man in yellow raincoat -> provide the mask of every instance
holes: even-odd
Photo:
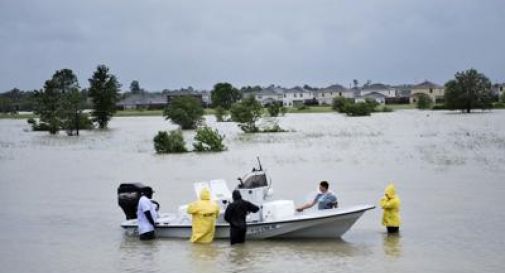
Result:
[[[395,186],[392,184],[390,184],[386,187],[384,197],[381,198],[380,203],[381,208],[382,207],[383,211],[382,224],[387,227],[388,233],[398,233],[400,224],[400,217],[399,213],[400,207],[400,200],[396,192]]]
[[[208,189],[205,188],[200,191],[199,200],[192,203],[188,205],[187,213],[192,215],[192,235],[190,239],[192,243],[211,243],[213,240],[215,232],[215,224],[216,220],[219,215],[219,207],[214,201],[210,200],[210,193]]]

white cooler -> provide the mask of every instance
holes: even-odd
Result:
[[[264,203],[262,211],[263,213],[263,221],[277,221],[287,219],[293,217],[295,212],[295,206],[293,200],[275,200],[277,201],[272,201]]]

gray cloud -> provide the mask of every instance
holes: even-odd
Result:
[[[299,0],[255,1],[220,0],[184,1],[152,0],[135,1],[131,0],[85,1],[51,0],[38,1],[18,0],[1,0],[0,8],[0,91],[15,87],[26,89],[38,88],[58,69],[65,67],[73,69],[79,77],[81,86],[87,86],[87,80],[98,64],[107,64],[126,88],[133,79],[139,80],[142,86],[151,90],[189,86],[209,89],[215,82],[228,81],[238,86],[252,84],[267,85],[273,83],[289,86],[304,84],[323,86],[337,82],[347,86],[355,77],[362,82],[368,80],[390,83],[411,83],[429,79],[442,84],[457,71],[475,67],[495,81],[505,81],[503,46],[505,39],[501,29],[505,26],[505,1],[435,0],[414,1],[396,0],[323,0],[303,1]]]

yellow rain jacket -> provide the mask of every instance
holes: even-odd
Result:
[[[400,217],[399,213],[400,207],[400,199],[396,194],[396,190],[394,184],[389,184],[386,188],[384,197],[380,201],[380,206],[384,209],[383,213],[382,224],[387,227],[400,227]]]
[[[199,200],[192,203],[188,205],[187,213],[192,215],[192,235],[190,239],[192,243],[210,243],[213,241],[215,230],[215,225],[216,219],[219,215],[219,206],[215,202],[210,200],[210,193],[208,189],[203,189],[200,193]]]

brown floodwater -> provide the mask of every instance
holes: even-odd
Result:
[[[336,113],[318,114],[290,114],[279,119],[280,125],[291,132],[271,134],[243,134],[234,123],[216,123],[213,117],[207,116],[207,123],[226,135],[227,151],[221,153],[162,155],[154,154],[152,139],[158,131],[176,128],[161,117],[113,118],[109,130],[82,132],[81,137],[51,136],[43,132],[30,132],[25,120],[0,120],[0,272],[291,272],[501,272],[505,270],[502,260],[505,249],[505,211],[503,207],[505,192],[505,110],[471,114],[409,110],[390,113],[379,113],[369,117],[349,118]],[[319,240],[278,240],[248,241],[244,246],[230,247],[227,241],[217,241],[210,245],[193,245],[185,240],[159,239],[152,242],[140,242],[137,238],[126,236],[118,224],[125,218],[116,201],[116,189],[120,182],[142,182],[153,186],[162,211],[174,211],[179,205],[194,200],[193,182],[218,178],[226,179],[231,188],[239,177],[256,165],[256,155],[260,157],[272,180],[276,198],[293,199],[298,203],[305,202],[314,193],[320,180],[329,180],[331,189],[338,195],[340,206],[377,203],[390,180],[395,183],[402,202],[402,223],[400,236],[387,236],[380,224],[381,208],[367,212],[341,239]],[[184,134],[190,148],[194,132],[187,130]]]

